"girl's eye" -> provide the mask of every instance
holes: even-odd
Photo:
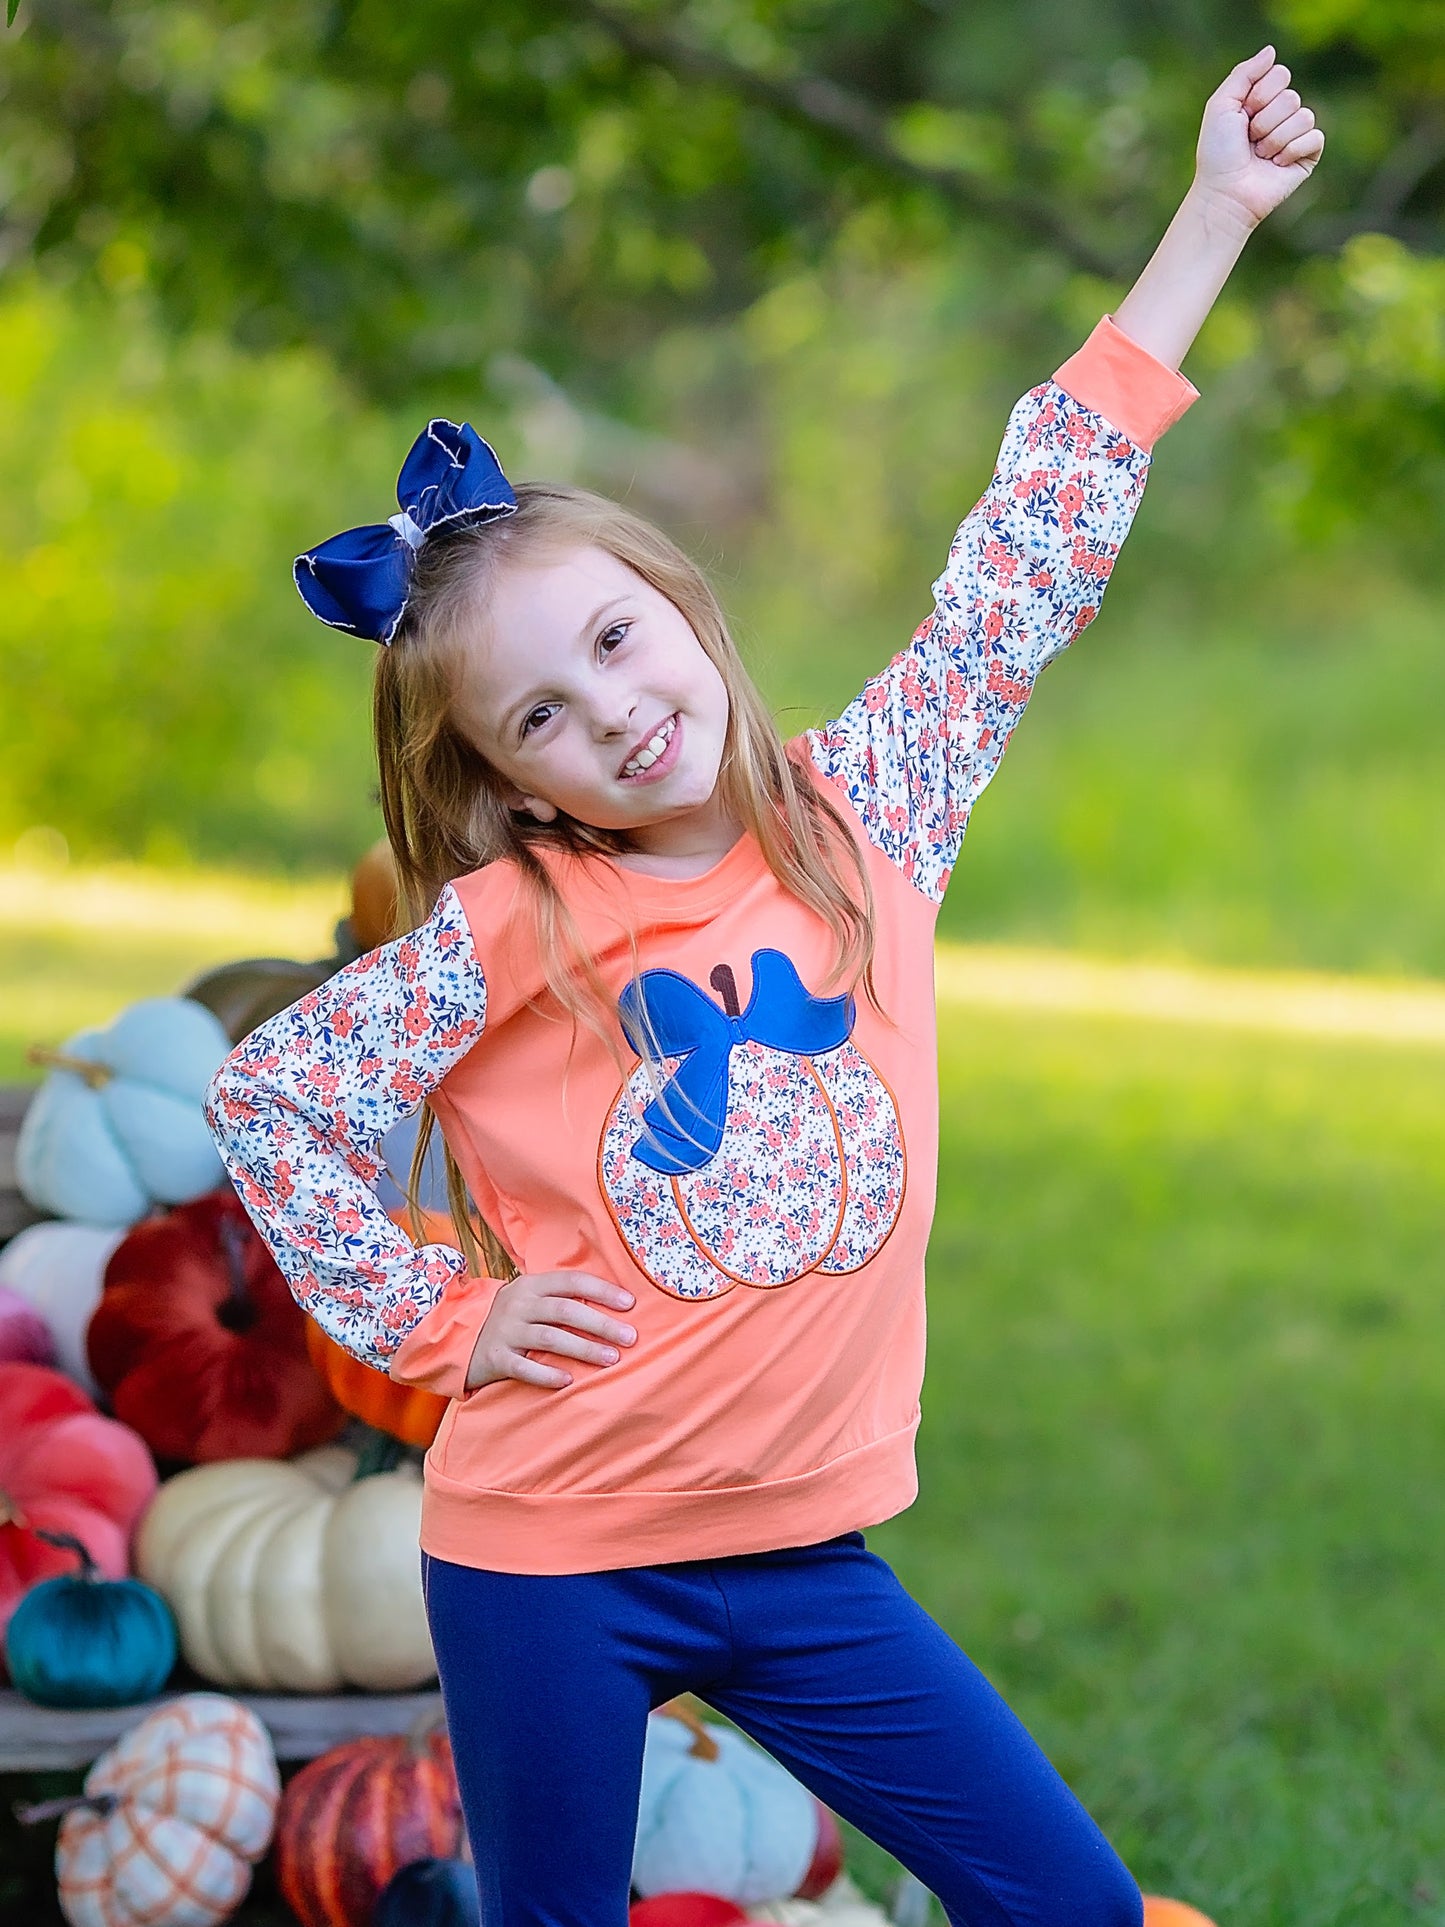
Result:
[[[524,737],[547,723],[555,711],[555,705],[539,705],[524,719],[521,732]]]
[[[618,621],[605,630],[599,638],[599,648],[606,654],[610,654],[625,638],[631,626],[630,622]]]

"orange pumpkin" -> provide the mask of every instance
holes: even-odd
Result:
[[[307,1319],[307,1342],[310,1358],[337,1404],[348,1412],[409,1445],[423,1449],[431,1445],[449,1401],[421,1388],[401,1385],[381,1371],[358,1360]],[[423,1213],[424,1242],[458,1246],[451,1220],[438,1214]],[[392,1214],[393,1220],[409,1231],[409,1214],[404,1209]]]
[[[395,862],[389,842],[384,837],[370,847],[355,867],[352,878],[351,929],[357,946],[364,953],[387,942],[399,934],[400,898]]]
[[[282,1895],[304,1927],[362,1927],[371,1920],[379,1896],[399,1867],[423,1858],[455,1856],[462,1840],[461,1812],[450,1747],[443,1728],[406,1736],[364,1737],[339,1745],[303,1767],[284,1791],[276,1834],[276,1873]]]
[[[1146,1894],[1143,1898],[1144,1908],[1144,1927],[1215,1927],[1215,1923],[1202,1913],[1185,1903],[1170,1898]]]

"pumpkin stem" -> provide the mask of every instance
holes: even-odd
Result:
[[[101,1576],[100,1570],[85,1544],[76,1536],[68,1533],[55,1531],[37,1526],[33,1528],[37,1537],[58,1548],[74,1553],[81,1561],[80,1578],[88,1582],[99,1580]]]
[[[730,966],[724,963],[714,967],[710,974],[709,982],[722,999],[726,1016],[736,1019],[740,1014],[740,1003],[734,973]]]
[[[33,1043],[27,1050],[27,1062],[43,1067],[64,1070],[80,1077],[91,1089],[99,1090],[112,1080],[115,1073],[109,1066],[89,1059]]]
[[[117,1795],[106,1793],[92,1796],[80,1793],[35,1803],[14,1802],[11,1809],[19,1823],[27,1827],[39,1825],[73,1811],[88,1810],[104,1816],[112,1812],[120,1802]]]
[[[689,1750],[689,1756],[711,1761],[719,1757],[720,1748],[701,1719],[682,1698],[667,1702],[656,1710],[678,1721],[690,1730],[694,1737],[693,1744]]]
[[[351,1482],[358,1482],[366,1478],[394,1470],[401,1461],[404,1453],[403,1441],[377,1428],[368,1426],[359,1449],[357,1465]]]
[[[219,1240],[227,1268],[229,1283],[229,1297],[217,1312],[218,1321],[229,1331],[240,1333],[255,1325],[259,1314],[249,1292],[245,1265],[247,1241],[243,1227],[233,1216],[225,1215],[220,1219]]]

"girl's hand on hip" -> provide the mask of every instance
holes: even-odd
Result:
[[[1236,67],[1206,103],[1196,154],[1195,188],[1224,212],[1252,227],[1283,203],[1311,173],[1324,148],[1324,135],[1290,83],[1290,71],[1278,63],[1271,45]]]
[[[518,1276],[498,1290],[474,1347],[465,1382],[468,1391],[506,1377],[556,1390],[572,1382],[572,1373],[536,1361],[528,1354],[539,1350],[601,1366],[617,1363],[620,1346],[630,1346],[637,1339],[634,1327],[606,1315],[599,1305],[625,1312],[635,1303],[634,1294],[615,1283],[581,1272],[558,1271]]]

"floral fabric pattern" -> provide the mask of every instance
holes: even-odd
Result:
[[[893,1229],[903,1202],[906,1168],[904,1137],[894,1098],[875,1070],[851,1042],[814,1060],[814,1068],[833,1108],[844,1152],[848,1194],[844,1216],[834,1244],[817,1268],[823,1273],[840,1274],[855,1271],[874,1256]]]
[[[733,1046],[727,1067],[726,1129],[719,1150],[700,1168],[668,1177],[636,1154],[647,1135],[646,1111],[667,1088],[680,1060],[672,1056],[641,1064],[629,1075],[603,1127],[597,1175],[616,1227],[641,1270],[662,1290],[682,1299],[715,1299],[740,1284],[763,1290],[792,1284],[812,1274],[841,1275],[859,1270],[887,1241],[902,1207],[906,1158],[897,1107],[877,1072],[851,1041],[805,1056],[748,1040]]]
[[[1013,409],[990,487],[957,531],[944,572],[932,587],[936,605],[908,646],[827,728],[807,732],[814,766],[843,787],[870,840],[933,902],[942,901],[974,803],[993,775],[1041,670],[1093,620],[1120,547],[1140,502],[1151,457],[1119,430],[1050,381],[1029,392]]]
[[[487,993],[463,908],[449,885],[429,920],[413,933],[366,955],[251,1033],[224,1063],[207,1092],[206,1113],[232,1180],[303,1308],[351,1354],[381,1369],[465,1264],[458,1252],[444,1246],[416,1246],[383,1209],[374,1191],[382,1169],[380,1138],[411,1113],[482,1036]]]

